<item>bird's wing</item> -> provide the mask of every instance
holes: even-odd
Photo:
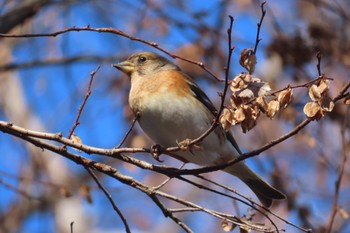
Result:
[[[190,88],[197,99],[198,100],[214,115],[212,116],[216,116],[218,113],[217,109],[216,109],[211,101],[208,97],[199,87],[199,86],[195,83],[189,78],[190,79],[186,80],[190,87]]]
[[[216,109],[211,101],[208,97],[200,88],[196,83],[194,83],[192,79],[186,75],[187,79],[186,82],[189,84],[190,88],[194,94],[197,99],[212,113],[214,117],[216,117],[218,113],[217,109]],[[225,132],[227,140],[230,142],[240,155],[242,153],[240,149],[231,132],[230,131],[226,131],[228,132]],[[222,127],[220,126],[219,126],[222,130],[223,131],[224,131]]]

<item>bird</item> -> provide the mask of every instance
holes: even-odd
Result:
[[[180,143],[190,139],[196,139],[209,129],[218,113],[212,102],[201,88],[194,82],[192,78],[185,73],[175,64],[166,58],[156,53],[150,52],[140,52],[133,54],[124,61],[111,65],[126,74],[131,80],[131,84],[128,101],[131,109],[137,117],[138,122],[145,134],[157,144],[165,148],[176,146]],[[220,125],[199,143],[197,148],[172,152],[172,156],[186,163],[190,162],[202,166],[207,166],[223,164],[236,158],[242,154],[240,149],[231,132],[224,130]],[[273,200],[286,199],[285,195],[271,185],[247,166],[244,160],[223,169],[223,171],[237,177],[247,185],[255,194],[261,203],[266,207],[270,207]]]

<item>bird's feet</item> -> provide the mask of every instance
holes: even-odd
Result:
[[[151,154],[153,158],[159,162],[164,162],[164,161],[159,159],[160,155],[161,155],[162,147],[158,144],[154,144],[151,148]]]

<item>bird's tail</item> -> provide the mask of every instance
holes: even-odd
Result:
[[[272,203],[272,200],[277,199],[277,200],[281,199],[285,199],[286,197],[284,194],[273,187],[269,184],[261,177],[253,171],[243,162],[240,162],[223,170],[227,172],[235,176],[236,176],[244,182],[255,194],[263,205],[267,207],[270,207]]]

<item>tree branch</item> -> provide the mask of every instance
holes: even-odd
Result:
[[[113,199],[111,195],[107,190],[102,184],[99,180],[97,176],[94,173],[89,167],[84,166],[84,168],[88,171],[90,175],[96,183],[98,186],[103,192],[110,202],[114,210],[116,211],[123,223],[125,228],[125,230],[127,233],[131,233],[131,231],[127,222],[127,221],[121,211],[116,204]]]
[[[256,54],[259,42],[261,41],[260,34],[261,27],[265,16],[266,15],[266,11],[264,7],[264,6],[266,3],[266,1],[265,1],[260,4],[261,14],[260,22],[257,25],[257,31],[256,40],[253,53]]]
[[[89,25],[85,27],[72,27],[62,30],[51,33],[26,34],[10,34],[0,33],[0,37],[7,38],[22,38],[45,37],[55,37],[69,32],[73,32],[88,31],[102,33],[109,33],[121,36],[127,38],[131,40],[140,42],[148,45],[160,51],[161,51],[170,56],[190,63],[196,65],[200,67],[204,70],[211,76],[218,81],[222,82],[223,80],[219,78],[210,71],[202,62],[196,61],[176,55],[167,50],[162,48],[155,42],[151,42],[138,37],[132,36],[120,30],[113,28],[91,28]]]
[[[327,233],[331,233],[334,221],[339,208],[338,203],[339,195],[342,179],[344,174],[345,166],[347,161],[348,153],[348,146],[345,138],[346,138],[345,130],[346,128],[346,123],[349,118],[350,112],[350,108],[348,108],[347,111],[345,118],[344,118],[342,126],[340,130],[341,135],[342,153],[342,160],[339,165],[338,172],[338,176],[334,184],[335,189],[334,193],[333,204],[332,208],[331,215],[327,229],[325,232]]]
[[[85,97],[84,98],[82,103],[79,107],[77,115],[73,125],[67,137],[69,140],[74,133],[74,131],[79,124],[80,124],[79,120],[83,109],[88,99],[91,94],[91,88],[93,80],[93,79],[95,75],[98,71],[100,68],[100,66],[98,66],[97,69],[92,72],[91,71],[90,78],[88,86]]]

